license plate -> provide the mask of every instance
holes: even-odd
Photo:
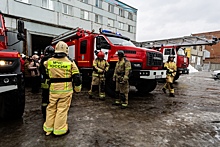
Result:
[[[158,79],[162,78],[162,75],[155,75],[155,78]]]

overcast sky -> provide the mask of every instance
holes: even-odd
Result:
[[[191,34],[198,33],[214,31],[220,31],[220,0],[120,0],[123,2],[138,9],[137,15],[137,28],[136,41],[147,41],[161,39],[165,39],[177,37],[188,36]]]

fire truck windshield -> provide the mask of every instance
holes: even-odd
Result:
[[[0,20],[0,28],[2,28],[2,22]]]
[[[107,36],[107,37],[111,42],[111,43],[115,45],[126,46],[130,46],[135,47],[135,46],[132,42],[125,39],[111,36]]]
[[[180,55],[184,56],[185,54],[184,50],[181,48],[180,47],[177,53],[179,55]]]

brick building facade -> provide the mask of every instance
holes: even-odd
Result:
[[[210,52],[210,56],[209,58],[205,58],[205,61],[203,62],[208,63],[215,63],[213,64],[217,63],[220,64],[220,43],[216,43],[218,44],[210,46],[206,45],[205,47],[205,51],[206,50]],[[214,36],[218,38],[220,38],[220,31],[212,31],[214,32],[209,32],[194,34],[191,35],[196,36],[205,36],[209,37]]]

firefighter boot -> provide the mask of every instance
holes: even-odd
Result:
[[[162,88],[162,90],[166,95],[166,89],[164,88]]]
[[[169,97],[170,96],[171,97],[175,97],[174,93],[170,93]]]
[[[124,109],[128,107],[128,104],[127,103],[123,103],[121,106],[121,109]]]
[[[121,102],[120,101],[119,95],[119,91],[116,91],[115,93],[116,99],[115,97],[115,101],[112,105],[116,106],[120,106]]]

